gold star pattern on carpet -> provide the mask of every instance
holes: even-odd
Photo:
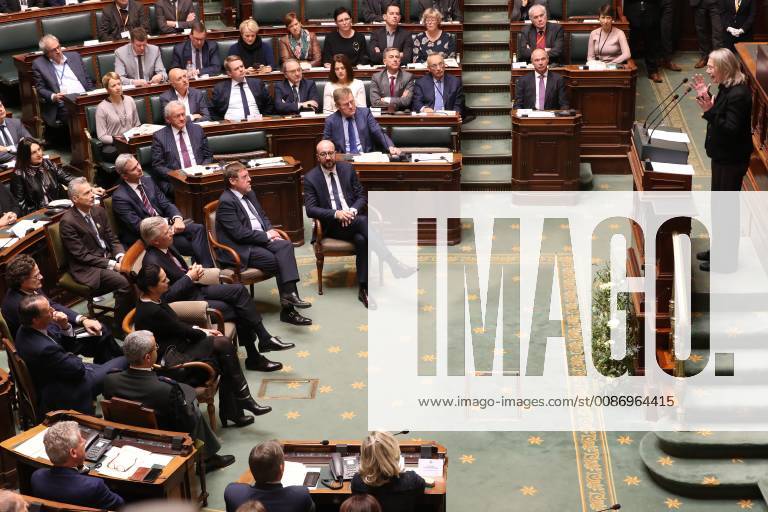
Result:
[[[626,476],[623,481],[626,485],[631,486],[638,486],[640,482],[640,478],[636,476],[632,475],[628,476]]]
[[[418,288],[420,289],[417,289],[417,295],[421,296],[426,294],[426,290],[422,288]]]
[[[539,491],[533,486],[524,486],[520,488],[520,492],[525,496],[533,496]]]
[[[421,311],[426,312],[433,312],[434,310],[434,306],[429,304],[422,306]]]
[[[673,498],[667,498],[665,501],[665,505],[666,505],[668,509],[678,509],[681,507],[682,503],[679,499]]]
[[[289,412],[285,414],[286,418],[289,420],[293,420],[297,419],[302,415],[297,411],[289,411]]]
[[[477,327],[473,329],[473,332],[476,334],[481,334],[485,333],[485,328],[483,327]]]
[[[321,325],[317,324],[313,324],[308,327],[308,330],[312,332],[316,332],[320,330],[321,329]]]
[[[699,354],[691,354],[689,357],[690,360],[695,363],[701,362],[703,360],[703,356]]]
[[[345,412],[344,412],[340,415],[342,419],[346,420],[350,420],[357,416],[355,412],[351,411],[347,411]]]
[[[713,435],[713,431],[703,430],[701,431],[696,431],[696,434],[702,437],[709,437]]]
[[[675,463],[674,462],[674,461],[671,457],[667,456],[666,457],[662,457],[657,460],[658,463],[663,466],[670,466]]]
[[[284,365],[282,369],[279,371],[286,373],[291,372],[293,369],[294,368],[290,365]]]
[[[309,351],[303,350],[296,353],[296,356],[300,358],[305,358],[309,357],[310,353]]]
[[[285,385],[290,389],[297,389],[300,387],[301,383],[296,381],[291,381],[293,382],[289,382]]]
[[[467,300],[470,301],[474,301],[478,300],[478,296],[475,294],[471,294],[467,295]]]
[[[368,324],[359,324],[357,328],[359,332],[368,332]]]
[[[617,438],[617,442],[621,445],[629,445],[633,443],[633,439],[628,435],[624,436],[620,436]]]
[[[329,385],[319,386],[319,392],[322,393],[329,393],[333,391],[333,387]]]
[[[704,485],[711,486],[716,486],[720,485],[720,481],[714,476],[706,476],[702,481],[703,486]]]
[[[437,359],[436,358],[434,354],[426,354],[421,357],[422,361],[427,362],[433,362]]]
[[[368,358],[368,351],[360,351],[356,354],[358,358],[364,359]]]
[[[537,436],[530,436],[527,441],[528,441],[529,445],[534,445],[538,446],[542,444],[543,443],[543,439],[541,437]]]
[[[459,459],[462,464],[472,464],[475,462],[475,458],[473,455],[469,454],[463,454]]]
[[[326,348],[329,353],[336,354],[340,353],[342,349],[341,348],[340,346],[336,345]]]
[[[351,385],[351,387],[358,390],[362,389],[366,387],[366,385],[365,383],[361,381],[356,381],[358,382],[353,382]]]
[[[273,296],[278,294],[278,289],[276,288],[271,288],[270,290],[270,294],[273,295]]]
[[[464,252],[471,252],[472,250],[472,246],[470,245],[466,245],[466,244],[461,246],[461,251]]]
[[[745,462],[741,459],[737,458],[732,458],[731,461],[732,464],[736,464],[743,463]]]
[[[753,508],[753,504],[752,500],[746,499],[742,499],[744,500],[739,500],[737,503],[741,509],[751,509]]]

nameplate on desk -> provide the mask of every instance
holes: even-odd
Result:
[[[87,40],[83,42],[83,46],[87,47],[99,45],[100,43],[101,42],[97,39],[92,39],[94,40]]]
[[[210,175],[221,169],[218,165],[196,165],[190,167],[181,169],[181,172],[188,176],[205,176]]]
[[[353,161],[357,163],[389,163],[389,155],[381,152],[370,152],[368,153],[364,153],[353,156]]]
[[[285,160],[281,157],[265,157],[267,158],[252,159],[247,162],[248,166],[251,167],[262,166],[260,167],[271,166],[275,166],[282,165],[286,164]]]
[[[592,61],[588,61],[586,64],[587,70],[601,71],[606,70],[608,67],[607,63],[601,61],[597,61],[596,60]]]
[[[654,172],[683,175],[687,175],[694,176],[694,169],[692,165],[688,164],[677,164],[661,162],[657,162],[651,161],[651,165]]]
[[[445,66],[451,68],[455,68],[459,67],[459,63],[456,58],[450,57],[444,59]]]
[[[129,130],[123,134],[127,141],[131,139],[129,138],[145,135],[150,135],[165,127],[162,125],[147,124],[143,124],[138,127],[133,128]]]
[[[88,96],[94,95],[105,94],[108,92],[105,88],[97,88],[99,89],[94,89],[90,91],[86,91],[84,94]]]
[[[528,66],[527,62],[523,61],[520,61],[512,63],[512,68],[515,69],[526,69]]]
[[[443,476],[444,460],[440,458],[432,459],[428,459],[420,458],[418,461],[418,468],[414,471],[423,478],[429,477],[430,478],[438,478]]]
[[[220,122],[218,121],[203,121],[196,123],[198,126],[202,127],[215,126],[220,124]]]
[[[299,116],[303,118],[310,117],[315,117],[319,115],[313,111],[300,111],[299,114]]]
[[[591,23],[589,24],[595,23],[599,23],[599,20],[597,19],[585,19],[581,22],[586,23]]]
[[[320,22],[320,25],[323,26],[336,26],[336,22],[334,21],[323,21],[325,22]]]
[[[515,115],[518,117],[541,118],[554,118],[556,113],[549,111],[542,111],[530,109],[517,109]]]
[[[408,63],[406,67],[408,68],[406,69],[414,69],[419,70],[426,69],[426,63]]]

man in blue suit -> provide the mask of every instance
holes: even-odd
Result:
[[[445,74],[445,64],[442,54],[432,54],[426,59],[429,73],[415,81],[412,109],[417,112],[431,112],[443,110],[455,110],[459,115],[463,115],[464,97],[461,79],[452,75]]]
[[[57,120],[63,122],[67,119],[62,99],[66,95],[77,94],[92,90],[94,86],[90,75],[86,69],[80,56],[77,52],[63,52],[59,40],[54,36],[49,34],[43,36],[39,43],[39,48],[44,54],[34,60],[32,66],[32,73],[34,85],[42,105],[42,115],[46,124],[55,127]]]
[[[275,112],[279,114],[296,114],[301,110],[313,111],[317,112],[321,103],[315,82],[311,80],[304,79],[299,61],[293,58],[283,61],[282,70],[285,77],[283,81],[276,83],[274,92],[275,102]]]
[[[231,163],[224,169],[224,181],[226,188],[220,197],[216,213],[216,235],[220,242],[233,248],[238,253],[242,267],[260,268],[265,273],[276,277],[282,309],[281,314],[281,321],[298,325],[311,325],[312,321],[298,313],[295,308],[309,308],[311,303],[301,300],[298,293],[297,284],[299,277],[293,246],[290,241],[283,239],[278,232],[272,229],[272,225],[251,187],[251,180],[248,170],[241,163]],[[231,266],[236,263],[226,251],[220,251],[221,261]]]
[[[107,373],[113,369],[127,369],[127,362],[124,356],[113,359],[104,364],[87,364],[73,354],[65,351],[60,342],[59,336],[49,328],[55,317],[61,331],[67,331],[71,328],[66,317],[54,316],[54,311],[45,295],[31,295],[22,299],[19,308],[19,315],[22,326],[18,330],[15,341],[17,350],[27,366],[38,393],[39,408],[41,413],[59,409],[73,409],[86,414],[94,414],[93,399],[101,393],[103,382]]]
[[[207,268],[214,267],[204,226],[193,222],[186,223],[178,208],[156,186],[150,177],[143,177],[143,170],[137,159],[132,154],[120,154],[115,162],[117,171],[122,179],[112,196],[113,206],[116,221],[119,227],[118,232],[122,244],[127,248],[140,238],[140,221],[146,218],[157,216],[165,218],[174,231],[174,245],[181,254],[193,257],[196,262]]]
[[[115,341],[108,327],[97,320],[86,317],[59,303],[50,301],[50,306],[54,309],[53,320],[46,330],[69,352],[94,357],[94,363],[103,363],[117,356],[122,355],[122,351]],[[8,289],[2,303],[2,314],[12,335],[16,335],[21,325],[18,306],[25,297],[33,295],[46,296],[42,291],[43,277],[35,260],[27,254],[20,254],[8,263],[5,274]],[[86,332],[76,337],[73,326],[82,326]],[[68,324],[73,329],[64,331],[62,327]]]
[[[323,139],[330,140],[342,153],[353,154],[371,152],[375,150],[386,151],[393,155],[398,155],[402,152],[395,147],[390,139],[382,130],[368,108],[356,106],[352,91],[348,88],[343,87],[335,90],[333,94],[334,101],[338,110],[327,118],[324,125]]]
[[[190,167],[196,165],[204,165],[213,162],[213,155],[208,146],[207,139],[201,127],[194,123],[188,123],[184,104],[176,100],[168,103],[164,110],[167,125],[154,133],[151,150],[152,158],[153,178],[163,193],[167,196],[172,195],[172,187],[167,176],[170,171]]]
[[[102,479],[78,473],[83,464],[85,456],[85,440],[82,436],[77,421],[60,421],[48,428],[43,439],[44,449],[54,467],[37,469],[31,476],[32,495],[39,498],[82,506],[92,507],[105,510],[116,510],[124,505],[123,498],[110,490]]]
[[[318,165],[304,176],[304,195],[307,217],[320,220],[325,236],[350,241],[355,245],[357,275],[359,286],[358,298],[366,308],[375,308],[373,300],[368,297],[367,279],[368,275],[368,242],[371,241],[371,249],[390,265],[393,275],[398,278],[410,275],[416,270],[399,262],[385,246],[375,232],[371,231],[369,236],[367,216],[362,213],[367,204],[367,198],[363,189],[351,164],[342,161],[336,162],[336,152],[333,142],[324,139],[316,147]]]
[[[187,70],[178,68],[172,68],[168,74],[170,83],[172,88],[167,90],[160,95],[160,102],[162,110],[172,101],[179,101],[184,104],[187,114],[194,122],[210,121],[211,117],[209,110],[209,103],[207,93],[189,86],[189,82]]]
[[[214,88],[213,95],[213,104],[215,113],[222,118],[232,121],[238,121],[256,118],[273,113],[274,108],[272,100],[263,82],[259,79],[245,76],[246,71],[242,59],[236,55],[229,55],[224,62],[224,67],[231,80],[218,83]]]
[[[215,76],[221,73],[222,64],[218,49],[218,44],[214,41],[206,41],[207,34],[204,25],[199,21],[194,21],[191,26],[191,32],[187,41],[175,45],[173,51],[172,68],[178,68],[187,69],[187,64],[191,63],[194,68],[193,76],[189,76],[190,79],[205,75]]]

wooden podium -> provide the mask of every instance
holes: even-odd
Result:
[[[515,190],[536,191],[555,191],[578,190],[579,185],[580,141],[582,118],[581,114],[558,117],[520,117],[512,110],[512,185]]]

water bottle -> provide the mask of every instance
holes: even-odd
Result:
[[[193,65],[191,60],[188,60],[186,66],[186,70],[190,79],[195,77],[196,68]]]

